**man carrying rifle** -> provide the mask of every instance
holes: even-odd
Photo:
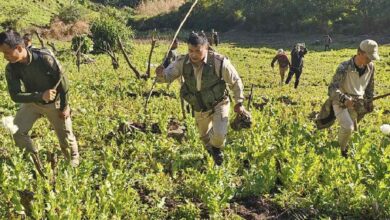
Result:
[[[22,38],[19,33],[12,30],[0,33],[0,52],[4,53],[4,58],[9,62],[5,71],[8,88],[11,98],[15,102],[22,103],[14,119],[14,123],[19,129],[13,136],[17,146],[22,148],[31,153],[35,158],[34,163],[37,162],[37,149],[34,145],[28,133],[37,119],[43,116],[47,117],[50,123],[53,127],[59,140],[61,149],[65,155],[66,159],[70,160],[71,166],[77,166],[79,162],[78,146],[74,135],[72,131],[72,122],[70,116],[70,109],[68,103],[68,81],[61,68],[58,62],[51,52],[45,49],[26,49]],[[67,148],[70,148],[70,155]]]
[[[357,124],[363,117],[367,113],[373,111],[374,82],[374,75],[375,69],[373,61],[380,59],[378,53],[378,45],[375,41],[367,39],[361,42],[356,55],[349,60],[344,62],[339,65],[328,89],[329,98],[323,107],[319,117],[317,117],[317,124],[323,120],[326,112],[331,112],[336,118],[340,125],[340,128],[338,136],[338,141],[341,148],[341,153],[343,157],[348,157],[348,143],[351,137],[353,131],[357,129]]]

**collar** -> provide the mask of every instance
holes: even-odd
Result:
[[[362,68],[358,68],[354,61],[354,57],[356,56],[353,56],[350,60],[350,61],[349,65],[352,70],[357,73],[359,73],[359,70],[362,70],[363,68],[364,72],[363,74],[364,74],[369,71],[370,71],[370,63],[365,66]]]
[[[33,52],[29,49],[26,48],[28,58],[28,62],[24,65],[29,65],[34,61],[38,59],[38,54]]]

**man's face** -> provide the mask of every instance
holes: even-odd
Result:
[[[2,52],[4,56],[4,57],[8,62],[13,63],[19,62],[19,61],[23,59],[22,53],[23,49],[20,45],[19,45],[14,48],[13,48],[6,44],[2,44],[1,46],[0,44],[0,52]]]
[[[371,61],[371,60],[367,55],[365,52],[359,52],[358,55],[360,60],[363,65],[368,65]]]
[[[188,51],[191,62],[196,63],[198,63],[202,61],[205,57],[207,53],[207,48],[208,50],[207,44],[203,45],[199,45],[193,46],[195,45],[188,44]]]

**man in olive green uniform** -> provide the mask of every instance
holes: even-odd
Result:
[[[61,149],[66,158],[70,160],[72,166],[77,166],[79,162],[78,146],[74,135],[72,131],[72,122],[70,116],[70,109],[68,103],[68,81],[55,57],[49,51],[41,49],[26,49],[22,38],[19,33],[12,30],[0,33],[0,51],[4,54],[4,58],[9,62],[6,68],[6,78],[11,99],[16,102],[22,104],[14,119],[14,123],[19,129],[13,136],[17,146],[25,149],[29,152],[36,154],[37,150],[28,134],[36,120],[42,116],[46,116],[53,127],[59,140]],[[70,147],[71,153],[67,152]],[[22,91],[22,83],[24,88]]]
[[[356,55],[347,61],[340,64],[333,78],[328,90],[328,94],[332,104],[333,110],[340,127],[338,139],[341,149],[342,156],[347,157],[348,155],[348,143],[353,131],[357,129],[357,123],[364,115],[364,114],[373,110],[373,104],[371,100],[374,95],[374,74],[375,70],[373,60],[379,60],[378,50],[378,46],[376,42],[372,40],[363,40],[360,44]],[[358,104],[360,103],[365,103],[362,105]]]
[[[238,114],[242,114],[245,110],[242,104],[244,100],[243,89],[243,84],[236,70],[227,58],[209,49],[207,37],[202,34],[191,33],[188,40],[188,54],[180,57],[173,63],[166,68],[161,66],[156,69],[157,80],[160,82],[165,82],[169,83],[180,77],[184,77],[184,83],[182,84],[180,93],[183,99],[189,103],[195,111],[195,119],[201,139],[217,165],[221,165],[223,161],[223,155],[221,150],[224,146],[228,127],[228,120],[230,103],[227,92],[227,84],[233,92],[236,104],[234,110]]]

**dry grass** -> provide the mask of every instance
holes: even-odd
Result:
[[[43,29],[39,31],[44,38],[50,38],[54,39],[67,41],[72,40],[73,36],[83,34],[88,34],[89,32],[89,25],[87,22],[83,21],[78,21],[74,23],[70,24],[65,24],[61,21],[59,20],[55,20],[50,24],[50,28],[46,29]]]
[[[137,11],[139,15],[148,16],[155,16],[161,14],[167,13],[178,9],[181,5],[185,3],[185,0],[152,0],[150,1],[144,1],[137,7]]]

